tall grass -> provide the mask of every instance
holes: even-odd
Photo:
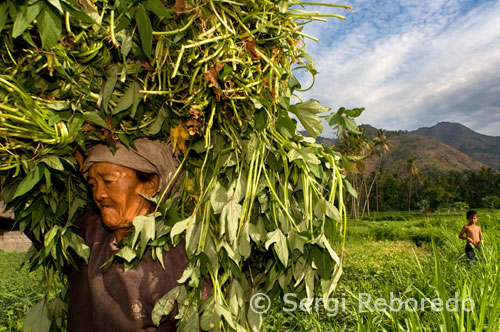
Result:
[[[263,331],[275,332],[292,331],[318,332],[343,331],[372,332],[376,331],[445,332],[500,331],[500,211],[479,211],[479,224],[482,228],[486,239],[481,260],[474,265],[469,264],[464,253],[465,242],[458,239],[458,233],[466,221],[463,214],[452,213],[433,216],[400,213],[376,215],[373,221],[350,221],[345,254],[344,272],[334,297],[346,304],[343,310],[339,304],[338,313],[320,306],[309,313],[299,310],[290,313],[282,309],[289,306],[281,300],[275,300],[271,309],[265,317]],[[19,270],[22,254],[0,252],[0,331],[21,331],[25,311],[42,297],[44,286],[39,284],[40,273],[30,273],[24,269]],[[418,310],[412,311],[405,310],[395,311],[386,306],[382,312],[359,306],[360,294],[367,294],[373,299],[369,306],[375,310],[374,299],[381,298],[389,302],[392,293],[393,298],[400,298],[403,302],[413,298],[418,300]],[[421,307],[421,301],[428,298],[436,301],[443,300],[443,310],[436,311],[437,307],[427,300]],[[460,304],[466,299],[471,299],[475,305],[472,311]],[[446,309],[446,301],[455,297],[459,300],[455,311],[454,303],[450,302],[451,311]]]
[[[322,309],[318,312],[307,313],[299,311],[290,314],[279,311],[283,303],[275,304],[272,313],[266,317],[266,331],[410,331],[441,332],[500,331],[500,242],[499,211],[479,211],[479,223],[487,240],[481,258],[475,265],[470,265],[464,254],[465,241],[458,240],[458,233],[466,221],[463,215],[455,213],[429,217],[408,215],[401,219],[397,213],[393,219],[386,216],[385,220],[351,222],[346,251],[344,272],[335,296],[346,300],[345,310],[332,317],[328,317],[328,310]],[[390,297],[402,299],[403,307],[398,311],[398,302],[390,309]],[[376,298],[385,299],[387,306],[379,305],[377,311],[374,302]],[[368,306],[359,303],[368,296],[372,299]],[[417,310],[413,310],[415,304],[411,298],[417,301]],[[406,302],[410,310],[405,309]]]
[[[40,284],[41,276],[41,271],[30,272],[25,268],[21,268],[21,264],[24,253],[7,253],[0,250],[0,331],[7,331],[11,332],[23,330],[24,316],[28,309],[38,302],[42,297],[44,293],[45,287]]]

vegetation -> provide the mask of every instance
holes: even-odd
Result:
[[[309,313],[301,311],[287,312],[282,308],[292,308],[291,304],[274,299],[274,305],[264,318],[263,331],[305,331],[309,332],[336,331],[406,331],[410,332],[425,331],[497,331],[500,327],[500,298],[498,262],[500,258],[500,239],[499,210],[479,210],[479,222],[486,239],[483,260],[472,266],[468,264],[464,254],[464,241],[458,239],[458,233],[466,220],[463,212],[452,212],[428,217],[419,213],[396,212],[373,213],[370,219],[349,222],[345,255],[344,271],[337,290],[331,296],[345,302],[345,311],[339,307],[335,316],[333,302],[328,311],[320,306]],[[7,331],[21,331],[22,312],[43,294],[34,275],[24,284],[17,282],[18,278],[26,278],[26,271],[18,271],[13,268],[21,261],[21,254],[0,253],[0,262],[9,261],[2,270],[0,285],[11,285],[2,288],[0,303],[3,312],[16,312],[4,318],[1,322]],[[359,293],[369,294],[372,299],[379,298],[390,299],[391,293],[404,301],[411,298],[449,299],[454,298],[457,291],[459,300],[469,298],[474,301],[475,307],[470,313],[459,305],[456,311],[434,311],[427,301],[423,311],[371,312],[364,307],[359,311]],[[374,309],[374,302],[369,306]]]
[[[146,137],[169,141],[183,163],[176,172],[186,171],[180,196],[163,203],[159,194],[154,200],[158,203],[153,215],[136,217],[131,235],[117,245],[122,249],[112,258],[130,268],[138,264],[147,251],[155,260],[165,248],[185,237],[189,263],[180,285],[159,300],[153,311],[153,321],[157,323],[173,309],[172,302],[177,301],[180,314],[179,331],[203,330],[258,331],[262,320],[247,309],[248,298],[257,291],[284,292],[291,289],[309,294],[330,294],[338,283],[342,262],[334,248],[341,252],[344,246],[345,218],[343,175],[339,166],[342,155],[297,133],[297,118],[312,137],[322,132],[321,114],[330,110],[313,99],[292,104],[296,91],[302,89],[293,72],[301,69],[315,76],[314,65],[305,50],[304,38],[314,38],[302,33],[303,25],[313,20],[343,16],[306,11],[307,5],[320,5],[301,1],[149,0],[92,1],[87,0],[8,0],[0,2],[0,73],[0,181],[2,197],[15,212],[16,220],[22,230],[32,235],[42,245],[29,253],[30,268],[41,268],[49,287],[47,296],[32,310],[44,324],[37,330],[64,329],[60,306],[65,294],[57,283],[57,277],[89,256],[89,249],[74,227],[74,221],[90,203],[87,187],[78,171],[85,154],[96,143],[106,143],[112,150],[118,142],[134,149],[134,138]],[[356,131],[355,124],[341,113],[325,116],[331,125]],[[201,279],[211,280],[212,288],[208,299],[201,301]],[[352,9],[347,5],[322,5],[342,9]]]
[[[348,178],[357,194],[346,201],[349,211],[354,218],[362,218],[373,211],[416,210],[427,213],[472,208],[497,208],[500,204],[500,171],[485,166],[472,160],[460,152],[449,147],[438,154],[439,158],[432,154],[424,155],[430,148],[425,144],[413,144],[410,148],[401,142],[402,135],[409,141],[413,140],[432,139],[405,133],[386,133],[368,126],[361,126],[359,132],[342,132],[336,146],[345,156],[343,165],[346,169]],[[460,169],[447,162],[459,163],[464,169]],[[438,159],[447,158],[446,163]],[[466,163],[477,163],[472,167]]]
[[[292,306],[282,302],[276,303],[266,320],[266,331],[409,331],[497,331],[500,327],[499,275],[500,243],[499,239],[500,229],[499,223],[500,211],[479,210],[479,223],[483,229],[486,239],[483,261],[473,266],[469,265],[464,254],[464,241],[458,239],[458,233],[466,221],[463,213],[447,213],[440,216],[424,216],[420,214],[394,213],[373,214],[376,221],[353,221],[349,223],[346,248],[344,272],[333,298],[345,299],[345,310],[333,315],[334,310],[314,309],[308,314],[300,310],[290,313],[281,310]],[[370,311],[365,307],[359,310],[359,293],[369,294],[372,299],[381,298],[389,300],[391,295],[401,298],[404,303],[409,298],[422,299],[443,299],[444,303],[458,293],[459,305],[456,311],[434,311],[428,301],[423,310],[411,311]],[[470,312],[463,310],[460,300],[468,298],[474,301],[474,309]],[[386,220],[406,218],[407,221]],[[373,301],[369,307],[375,309]],[[436,241],[433,247],[432,238]],[[421,240],[415,241],[416,236]]]
[[[7,253],[0,250],[0,331],[10,332],[23,330],[23,326],[24,318],[28,309],[35,305],[44,295],[45,286],[40,287],[41,271],[32,272],[30,273],[27,267],[21,268],[21,263],[24,253]]]

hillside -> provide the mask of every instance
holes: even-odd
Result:
[[[500,169],[500,137],[496,136],[489,136],[477,133],[470,129],[458,123],[442,122],[430,127],[420,128],[410,133],[417,135],[433,138],[438,140],[461,151],[475,159],[491,167]]]
[[[406,160],[410,157],[415,158],[419,171],[426,174],[438,172],[446,172],[452,170],[478,170],[486,165],[473,159],[464,153],[454,148],[435,139],[404,132],[387,132],[389,141],[390,151],[383,157],[382,167],[390,171],[403,172],[406,166]]]
[[[464,141],[463,145],[467,146],[469,145],[478,146],[476,153],[483,150],[483,156],[485,150],[484,146],[491,146],[490,138],[497,138],[479,134],[459,124],[451,124],[449,130],[441,130],[444,123],[441,123],[431,128],[422,128],[418,130],[420,134],[414,132],[400,131],[385,131],[391,149],[384,156],[382,160],[382,168],[389,171],[403,174],[405,171],[407,159],[411,157],[416,159],[416,163],[420,172],[427,174],[445,172],[453,170],[459,171],[468,170],[476,170],[492,165],[485,162],[478,161],[470,155],[436,138],[427,137],[433,135],[437,136],[440,135],[444,140],[453,141],[452,137],[468,137],[473,143],[468,143]],[[376,136],[377,129],[367,124],[362,124],[360,127],[368,137],[372,138]],[[374,157],[367,162],[366,170],[370,172],[375,170],[378,164],[378,157]],[[327,138],[319,136],[317,142],[326,146],[335,144],[336,140],[332,138]],[[500,142],[498,142],[498,149],[500,149]],[[500,159],[500,150],[498,158]]]

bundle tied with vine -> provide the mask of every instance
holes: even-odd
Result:
[[[210,330],[259,331],[262,317],[248,307],[251,296],[262,291],[270,296],[290,292],[309,297],[320,296],[326,298],[334,291],[342,270],[342,259],[336,254],[344,248],[345,217],[343,179],[338,167],[339,153],[315,143],[314,138],[323,130],[319,114],[330,110],[313,100],[291,104],[291,98],[300,85],[292,73],[292,67],[316,74],[304,47],[303,25],[324,16],[342,17],[335,14],[323,15],[305,10],[307,4],[298,1],[160,0],[135,1],[47,0],[5,0],[0,5],[0,161],[2,197],[15,212],[15,218],[21,229],[33,235],[42,247],[28,251],[31,269],[42,268],[49,292],[32,315],[52,316],[52,328],[64,329],[64,305],[57,293],[57,277],[81,259],[88,260],[89,251],[73,223],[91,203],[86,185],[79,172],[79,165],[90,146],[104,142],[112,148],[118,141],[133,148],[134,138],[147,137],[170,142],[182,161],[181,167],[186,173],[180,195],[157,204],[155,214],[135,218],[131,235],[119,243],[121,249],[112,259],[124,263],[125,269],[134,268],[147,253],[160,260],[163,249],[185,237],[189,265],[176,287],[157,302],[153,312],[153,321],[157,323],[178,304],[179,331]],[[212,289],[208,299],[200,300],[202,279],[211,281]],[[297,132],[297,122],[294,115],[313,138],[304,137]]]

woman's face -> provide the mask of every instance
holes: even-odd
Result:
[[[121,166],[106,162],[95,163],[89,170],[88,177],[88,182],[92,190],[94,201],[100,210],[103,222],[108,227],[114,230],[130,228],[133,218],[139,215],[144,215],[150,213],[153,205],[137,193],[141,193],[148,196],[153,196],[156,192],[158,184],[157,179],[147,182],[143,182],[139,181],[134,170]]]

